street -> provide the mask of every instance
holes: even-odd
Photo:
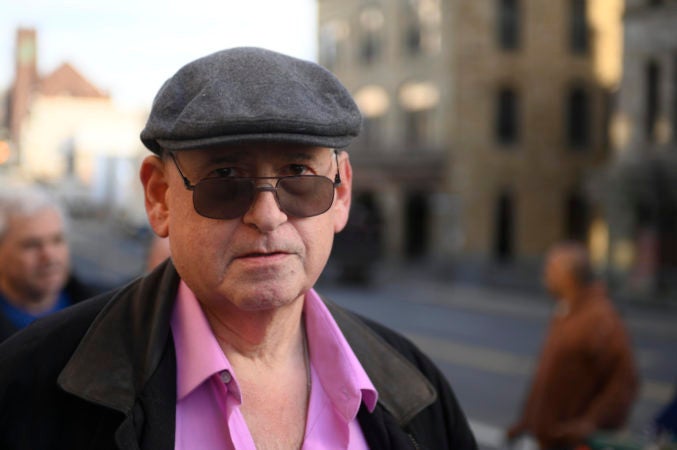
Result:
[[[504,430],[517,416],[540,348],[553,301],[542,293],[455,283],[429,274],[425,270],[413,266],[377,270],[374,282],[368,285],[347,285],[339,283],[330,273],[318,283],[317,289],[324,297],[404,333],[433,359],[448,378],[471,423],[482,449],[499,448]],[[641,375],[641,390],[627,432],[639,440],[654,414],[670,399],[677,379],[677,359],[674,354],[677,341],[677,308],[622,304],[619,308],[626,321],[632,338]],[[72,239],[76,272],[100,284],[120,284],[142,272],[148,239],[126,233],[110,222],[79,221],[73,224]]]
[[[552,303],[543,295],[454,284],[428,278],[408,277],[398,269],[370,289],[346,288],[331,284],[321,287],[322,294],[334,301],[402,332],[410,338],[438,364],[449,380],[472,424],[479,442],[485,448],[498,448],[501,442],[504,429],[516,419],[542,342]],[[674,389],[677,370],[675,347],[677,340],[677,310],[655,310],[626,306],[620,308],[631,334],[642,379],[641,390],[627,432],[639,440],[654,415],[669,399]]]

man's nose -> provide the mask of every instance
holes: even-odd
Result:
[[[243,223],[254,226],[263,232],[268,232],[273,230],[283,223],[287,221],[287,215],[280,208],[278,201],[275,187],[269,184],[264,184],[256,186],[252,204],[243,217]]]

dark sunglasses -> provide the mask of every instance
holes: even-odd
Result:
[[[338,166],[338,152],[334,150],[338,170],[333,181],[327,177],[319,175],[306,175],[275,177],[228,177],[205,178],[193,185],[183,173],[173,153],[169,153],[187,189],[193,191],[193,202],[196,212],[204,217],[221,220],[234,219],[243,216],[251,207],[255,199],[257,192],[272,192],[281,211],[289,216],[304,218],[320,215],[327,211],[333,203],[335,189],[341,182]],[[275,186],[269,185],[257,185],[258,180],[277,180]]]

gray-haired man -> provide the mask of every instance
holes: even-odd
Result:
[[[38,318],[58,311],[78,301],[90,296],[92,292],[70,275],[69,245],[66,239],[65,220],[62,209],[58,202],[42,190],[24,185],[4,186],[0,188],[0,342]]]

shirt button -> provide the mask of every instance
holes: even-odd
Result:
[[[223,383],[226,384],[230,382],[232,380],[232,376],[228,370],[225,370],[220,373],[220,377]]]

